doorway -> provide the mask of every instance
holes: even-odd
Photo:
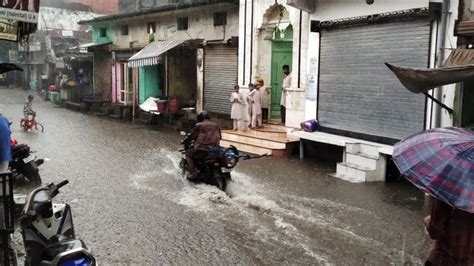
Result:
[[[274,37],[272,41],[272,50],[271,73],[271,82],[272,86],[271,97],[271,110],[270,119],[275,120],[281,119],[280,106],[282,87],[284,77],[283,74],[283,66],[287,64],[290,68],[290,73],[292,69],[293,33],[292,26],[288,25],[284,30],[276,29],[274,33]]]

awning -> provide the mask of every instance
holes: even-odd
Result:
[[[398,66],[387,63],[386,64],[395,74],[404,86],[409,90],[415,93],[422,93],[438,87],[450,84],[474,79],[474,49],[457,49],[452,51],[442,67],[436,68],[417,69]]]
[[[474,65],[454,66],[429,69],[417,69],[398,66],[385,63],[395,74],[403,85],[409,90],[415,93],[423,93],[435,88],[446,85],[469,80],[474,79]]]
[[[474,36],[474,20],[471,20],[467,21],[462,21],[457,24],[455,28],[455,34],[458,36]]]
[[[151,43],[131,57],[128,61],[128,67],[132,68],[145,66],[156,65],[160,63],[160,55],[187,41],[185,40],[171,40],[169,41],[156,41]]]
[[[474,65],[474,49],[454,49],[444,63],[444,67],[460,66],[473,65]]]

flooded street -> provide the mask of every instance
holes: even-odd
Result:
[[[48,159],[40,169],[44,183],[70,180],[56,200],[69,202],[72,207],[76,232],[93,250],[101,265],[152,265],[165,264],[184,265],[271,264],[352,265],[418,265],[423,263],[432,244],[423,231],[422,220],[427,213],[427,205],[424,195],[407,183],[380,183],[354,184],[328,177],[327,173],[335,172],[335,164],[310,160],[265,158],[240,162],[233,174],[234,181],[225,193],[212,186],[191,184],[184,180],[178,171],[180,135],[169,128],[151,129],[147,126],[84,114],[57,107],[36,97],[33,107],[38,114],[38,119],[45,127],[44,133],[21,132],[19,125],[26,92],[12,89],[0,89],[0,110],[13,121],[12,134],[19,142],[29,144],[39,157]]]

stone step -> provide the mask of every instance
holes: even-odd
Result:
[[[262,138],[258,138],[254,137],[228,133],[226,132],[222,132],[222,139],[225,140],[232,142],[243,143],[264,148],[271,149],[286,149],[286,142],[274,140],[271,138],[266,139]]]
[[[287,132],[292,129],[290,129],[285,127],[286,126],[278,125],[268,124],[264,124],[264,127],[262,128],[257,129],[257,131],[266,132],[284,133],[288,133]]]
[[[346,162],[350,164],[359,166],[373,170],[377,169],[378,158],[368,157],[361,154],[346,153]]]
[[[220,142],[220,146],[223,147],[228,147],[232,145],[236,147],[239,151],[242,151],[247,153],[256,155],[261,156],[268,155],[266,156],[271,156],[272,154],[272,150],[267,148],[259,147],[243,143],[234,142],[225,140],[221,140]]]
[[[372,170],[372,169],[359,166],[348,163],[337,163],[336,169],[336,173],[339,175],[347,176],[361,182],[365,182],[369,179],[371,179],[370,174]]]
[[[348,152],[354,154],[360,154],[365,156],[368,157],[378,158],[379,154],[379,146],[372,145],[363,143],[347,143],[346,146],[346,152]]]
[[[246,136],[263,139],[277,139],[277,141],[283,142],[287,142],[287,133],[285,132],[268,132],[252,130],[244,131],[224,130],[223,132],[234,135]]]
[[[328,174],[328,176],[333,177],[346,181],[353,183],[362,183],[366,182],[359,179],[342,174],[336,173],[331,173],[333,174]]]

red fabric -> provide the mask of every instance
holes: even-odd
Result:
[[[431,214],[431,220],[427,229],[432,239],[436,240],[435,245],[428,260],[434,265],[470,266],[474,266],[474,214],[463,211],[458,209],[454,209],[448,205],[439,200],[435,199],[433,203]]]

